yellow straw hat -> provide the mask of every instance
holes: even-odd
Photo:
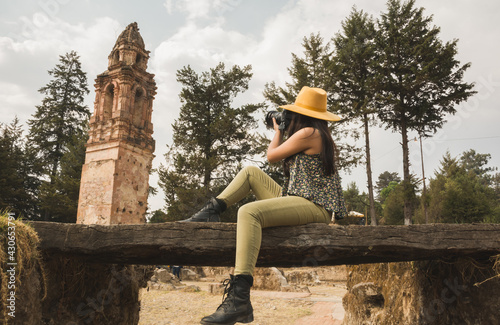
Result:
[[[331,121],[338,121],[342,119],[339,116],[327,111],[327,94],[323,89],[319,88],[312,88],[304,86],[301,90],[297,96],[294,105],[284,105],[279,107],[281,108],[314,118]]]

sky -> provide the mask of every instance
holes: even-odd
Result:
[[[94,105],[94,78],[107,69],[108,58],[117,38],[129,23],[137,22],[147,50],[151,51],[147,72],[154,73],[158,89],[153,105],[154,138],[157,142],[153,168],[165,163],[163,156],[172,140],[172,124],[178,117],[181,104],[179,99],[180,85],[176,81],[176,71],[188,65],[198,73],[206,71],[223,61],[227,67],[251,65],[253,74],[248,90],[235,99],[234,106],[263,102],[264,84],[273,81],[280,87],[291,81],[287,70],[291,65],[292,52],[302,57],[303,49],[301,44],[304,37],[319,33],[327,42],[341,30],[341,22],[346,19],[354,6],[377,19],[387,9],[385,0],[186,0],[153,0],[141,1],[119,0],[3,0],[0,9],[0,123],[10,123],[17,116],[25,127],[44,96],[37,91],[51,80],[47,71],[53,69],[59,60],[59,56],[74,50],[78,53],[89,82],[90,93],[86,98],[86,103],[92,112]],[[465,81],[474,83],[477,94],[467,101],[456,106],[457,114],[444,117],[448,121],[433,137],[423,140],[422,147],[425,175],[430,179],[439,167],[443,156],[447,151],[455,158],[468,149],[491,154],[490,167],[500,167],[500,28],[498,21],[500,2],[496,0],[416,0],[416,6],[425,8],[424,15],[433,17],[433,24],[441,28],[439,36],[444,43],[458,38],[458,51],[456,58],[463,64],[472,63],[464,76]],[[401,135],[380,127],[372,127],[370,133],[373,176],[374,182],[383,171],[397,172],[402,175],[402,160]],[[361,166],[349,171],[340,171],[344,187],[355,181],[360,191],[366,191],[366,170]],[[418,141],[410,141],[410,170],[418,178],[422,178],[421,149]],[[149,200],[150,211],[165,208],[161,191]],[[157,187],[158,177],[153,173],[149,184]],[[408,136],[413,139],[418,135],[411,131]]]

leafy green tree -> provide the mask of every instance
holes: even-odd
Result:
[[[36,170],[43,185],[41,189],[45,192],[40,194],[41,199],[53,197],[53,193],[57,193],[56,179],[60,169],[61,159],[73,143],[75,136],[79,136],[85,132],[90,112],[88,108],[84,103],[84,97],[89,93],[87,82],[86,73],[82,71],[79,56],[73,51],[60,56],[60,63],[53,69],[47,72],[54,78],[38,91],[45,96],[42,101],[32,119],[28,121],[29,128],[28,141],[30,153],[38,163]],[[43,219],[48,220],[55,211],[50,211],[55,207],[48,202],[39,202],[44,208],[42,214]]]
[[[430,182],[429,190],[430,202],[429,209],[430,217],[433,222],[456,223],[465,223],[491,221],[496,218],[495,213],[498,203],[494,188],[487,186],[481,178],[472,170],[467,170],[467,165],[457,158],[452,158],[448,151],[444,156],[441,162],[441,167],[436,171],[435,176]]]
[[[373,122],[372,115],[376,112],[374,102],[375,97],[374,76],[375,49],[374,42],[376,32],[373,19],[366,14],[353,7],[350,15],[342,24],[342,32],[336,35],[333,41],[335,45],[335,54],[334,61],[336,80],[335,92],[337,96],[336,102],[338,103],[339,111],[349,120],[360,121],[364,127],[365,149],[365,160],[368,188],[369,210],[372,226],[377,224],[373,186],[370,150],[369,125]]]
[[[346,207],[349,212],[352,211],[363,214],[366,218],[366,213],[369,206],[369,199],[367,193],[363,192],[361,193],[355,182],[350,182],[347,186],[343,192],[345,201]],[[342,220],[337,223],[341,224],[359,224],[360,220],[365,225],[364,217],[362,220],[358,217],[354,216],[350,216],[343,220]],[[375,204],[375,208],[377,215],[382,215],[382,207],[377,201]],[[367,223],[371,225],[371,221],[368,218]]]
[[[377,198],[382,204],[387,196],[388,195],[382,194],[384,190],[392,185],[397,184],[401,182],[401,178],[399,176],[397,172],[393,172],[385,171],[378,176],[378,179],[375,187],[377,191]]]
[[[14,213],[18,216],[28,217],[36,214],[37,208],[35,196],[38,183],[36,179],[30,172],[30,165],[31,161],[27,155],[23,136],[22,128],[17,117],[9,124],[0,124],[0,210],[8,210]]]
[[[495,195],[495,205],[494,209],[493,214],[491,217],[487,217],[485,218],[485,222],[498,223],[500,223],[500,173],[495,173],[495,174],[492,178],[492,183],[491,187],[493,188]]]
[[[336,77],[334,72],[333,57],[333,52],[330,48],[331,44],[328,41],[326,44],[318,32],[316,35],[312,34],[308,37],[304,37],[302,45],[304,49],[304,57],[300,57],[292,52],[292,64],[288,71],[293,82],[286,82],[284,87],[277,86],[275,82],[271,82],[265,85],[264,96],[269,103],[274,106],[280,106],[294,102],[297,95],[303,86],[316,87],[324,89],[328,95],[328,108],[331,110],[336,107],[335,95],[335,83]],[[339,151],[339,159],[337,159],[337,164],[340,169],[347,170],[352,167],[356,166],[359,160],[359,149],[344,140],[350,136],[357,137],[357,131],[352,129],[347,129],[346,125],[347,119],[345,119],[340,122],[330,124],[335,142]]]
[[[380,191],[380,201],[383,205],[384,204],[387,198],[396,188],[400,183],[400,182],[395,181],[391,181],[387,186]]]
[[[472,89],[474,85],[462,81],[464,72],[470,67],[469,63],[462,65],[455,57],[457,53],[457,39],[444,44],[438,37],[440,31],[438,27],[431,25],[433,16],[425,17],[423,13],[424,8],[415,8],[415,0],[409,0],[403,3],[399,0],[388,0],[387,5],[387,12],[383,13],[378,21],[378,31],[376,39],[378,50],[377,75],[377,83],[380,95],[377,101],[380,105],[379,116],[388,128],[400,133],[402,138],[403,158],[403,175],[405,224],[411,224],[412,212],[411,198],[413,194],[410,180],[408,134],[409,130],[415,130],[422,136],[428,136],[441,128],[445,121],[445,114],[455,114],[455,105],[465,100],[475,93]]]
[[[401,184],[396,184],[393,181],[386,189],[386,197],[384,201],[383,220],[385,224],[394,225],[400,225],[404,224],[404,197],[403,188]]]
[[[495,174],[492,178],[492,188],[494,189],[497,196],[497,200],[500,205],[500,173],[495,173]]]
[[[397,173],[392,173],[399,182],[393,180],[382,190],[380,195],[382,200],[383,214],[383,223],[388,224],[393,224],[395,225],[404,224],[404,198],[409,196],[412,206],[419,206],[420,198],[417,194],[418,190],[418,182],[414,174],[410,175],[410,193],[406,193],[406,188],[397,175]]]
[[[220,63],[209,71],[198,74],[190,67],[185,67],[177,72],[177,81],[183,85],[180,95],[182,105],[179,117],[173,125],[173,143],[165,157],[167,163],[159,168],[160,186],[164,189],[168,217],[174,220],[184,219],[200,208],[210,196],[218,194],[242,167],[242,162],[256,154],[255,135],[250,132],[256,128],[256,122],[252,114],[262,108],[262,104],[247,104],[240,107],[232,107],[232,101],[237,95],[247,90],[252,75],[250,66],[242,67],[234,66],[227,71],[223,63]]]

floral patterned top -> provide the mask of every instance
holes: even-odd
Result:
[[[290,177],[285,179],[285,183],[282,189],[282,196],[290,195],[301,196],[317,204],[322,206],[327,210],[334,213],[335,219],[343,219],[347,214],[345,206],[343,192],[341,186],[341,180],[336,170],[334,174],[329,176],[325,176],[323,171],[322,162],[319,154],[309,155],[303,153],[299,153],[293,158],[290,168]]]

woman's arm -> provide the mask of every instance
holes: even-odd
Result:
[[[321,152],[321,136],[316,130],[310,127],[304,128],[295,133],[284,142],[283,141],[283,136],[274,119],[274,126],[275,134],[267,150],[267,158],[270,163],[274,163],[300,152],[304,152],[307,154],[315,154]]]

